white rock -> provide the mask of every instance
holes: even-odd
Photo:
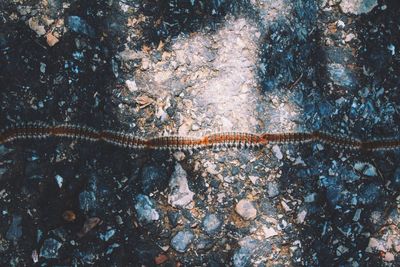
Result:
[[[297,219],[297,223],[301,224],[302,223],[303,223],[307,214],[307,211],[306,210],[302,210],[299,214],[298,212]]]
[[[278,145],[274,145],[272,148],[272,150],[274,154],[277,158],[279,160],[281,160],[283,157],[283,155]]]
[[[350,33],[348,34],[347,34],[344,40],[346,42],[350,42],[351,41],[356,37],[355,34],[351,33]]]
[[[252,202],[246,199],[241,199],[237,204],[235,208],[235,210],[242,218],[246,220],[250,220],[255,219],[257,215],[257,211],[254,206]]]
[[[41,36],[47,33],[44,26],[43,25],[39,25],[38,20],[34,18],[33,17],[28,20],[28,24],[31,29],[36,32],[37,35]]]
[[[187,180],[187,173],[178,162],[175,166],[174,174],[172,174],[171,179],[169,183],[170,192],[168,196],[168,203],[174,207],[185,208],[188,204],[192,202],[194,194],[189,188]]]
[[[138,90],[138,88],[136,82],[133,80],[127,80],[126,79],[125,84],[130,92],[132,92],[132,93]]]
[[[276,232],[274,228],[270,227],[269,228],[265,226],[263,226],[262,229],[264,233],[266,239],[267,238],[268,238],[278,235],[278,233]]]
[[[385,257],[382,259],[387,262],[391,262],[395,260],[394,254],[390,253],[391,252],[386,252]]]
[[[342,0],[340,4],[340,6],[343,12],[358,15],[365,13],[369,13],[372,9],[378,5],[378,1],[376,0]]]
[[[60,189],[62,187],[63,183],[63,177],[59,176],[61,175],[56,175],[55,178],[57,183]]]

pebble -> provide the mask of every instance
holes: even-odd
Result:
[[[100,239],[107,242],[116,232],[116,230],[115,229],[111,229],[107,231],[104,234],[100,233]]]
[[[316,199],[316,193],[312,193],[304,197],[304,201],[307,203],[311,203],[315,201]]]
[[[187,180],[187,173],[178,162],[175,166],[175,170],[171,177],[169,184],[170,192],[168,196],[168,203],[174,207],[185,208],[188,204],[192,202],[194,194],[189,188]]]
[[[57,175],[56,174],[55,179],[59,188],[61,188],[63,184],[63,177],[59,175]]]
[[[138,89],[136,82],[133,80],[127,80],[126,79],[125,84],[130,92],[132,93],[137,91]]]
[[[217,232],[220,228],[222,224],[221,220],[219,219],[217,215],[213,214],[210,214],[206,215],[203,221],[203,227],[205,232],[209,234],[213,234]]]
[[[350,42],[356,37],[355,34],[351,33],[347,34],[344,40],[346,42]]]
[[[353,77],[350,72],[346,69],[346,67],[340,64],[336,63],[331,63],[327,65],[327,69],[330,76],[330,79],[337,85],[345,87],[350,87],[354,86],[354,81]]]
[[[387,262],[391,262],[395,260],[395,258],[394,254],[390,252],[386,252],[385,255],[386,256],[382,259]]]
[[[273,182],[269,183],[268,186],[267,193],[270,198],[272,198],[278,196],[280,193],[279,189],[279,185],[277,183]]]
[[[36,32],[37,35],[41,36],[47,33],[44,26],[39,24],[38,20],[36,18],[32,17],[28,20],[28,24],[30,28],[31,29]]]
[[[173,155],[176,161],[177,160],[179,162],[185,159],[185,153],[181,151],[178,151],[173,154]]]
[[[278,145],[274,145],[272,148],[272,150],[277,159],[279,160],[283,159],[283,155]]]
[[[71,31],[89,36],[90,37],[94,37],[95,35],[95,31],[92,26],[91,26],[83,19],[77,16],[69,16],[67,19],[68,23],[68,27]]]
[[[189,230],[185,230],[177,233],[171,240],[171,246],[177,251],[182,253],[186,251],[191,243],[194,239],[194,234]]]
[[[243,219],[247,220],[251,220],[255,219],[257,215],[257,211],[254,206],[252,202],[246,199],[241,199],[237,204],[235,208],[235,210]]]
[[[60,40],[56,37],[50,32],[51,33],[46,34],[46,39],[47,45],[51,47],[56,45]]]
[[[270,227],[263,226],[262,229],[264,233],[265,238],[268,238],[278,235],[278,234],[274,228]]]
[[[135,201],[136,201],[135,208],[139,222],[143,224],[147,224],[157,220],[161,217],[160,216],[156,209],[154,201],[147,196],[145,195],[140,194],[136,196]]]
[[[154,258],[154,261],[156,265],[159,265],[165,263],[167,260],[168,262],[168,256],[162,253],[160,254]]]
[[[58,257],[58,250],[61,248],[62,244],[58,241],[52,238],[50,238],[45,240],[42,247],[40,251],[40,257],[43,257],[47,259],[54,259]]]
[[[307,216],[307,211],[305,210],[301,210],[303,211],[299,212],[296,219],[297,223],[302,224],[305,220],[306,214]]]
[[[15,242],[19,240],[21,238],[22,234],[22,224],[21,226],[22,220],[22,216],[18,215],[14,215],[10,226],[6,234],[6,238],[11,241]]]
[[[239,241],[240,248],[236,250],[233,256],[233,265],[236,267],[251,266],[251,259],[252,255],[256,252],[258,246],[259,248],[260,244],[261,243],[257,240],[250,237],[246,237]],[[264,254],[270,251],[266,248],[263,248],[263,254]]]
[[[84,191],[79,194],[79,199],[80,209],[85,213],[95,210],[96,206],[96,197],[94,192],[92,191]]]
[[[369,13],[372,9],[378,5],[378,4],[377,0],[342,0],[340,4],[341,10],[345,13],[349,13],[353,14],[358,15],[365,13]]]

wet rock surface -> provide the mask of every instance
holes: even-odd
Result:
[[[178,135],[197,136],[208,132],[229,131],[278,132],[319,130],[359,138],[375,139],[400,136],[400,67],[399,46],[400,6],[396,0],[288,1],[155,1],[12,0],[0,2],[0,128],[22,121],[43,121],[47,123],[77,123],[103,129],[121,130],[141,136]],[[259,149],[231,148],[184,151],[136,151],[105,144],[65,139],[50,139],[16,142],[0,145],[0,266],[82,266],[93,265],[122,266],[340,266],[400,266],[400,196],[400,151],[352,151],[318,143],[268,145]]]

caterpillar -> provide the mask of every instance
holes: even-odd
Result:
[[[345,149],[354,150],[374,151],[383,150],[392,150],[400,148],[400,139],[361,140],[349,137],[332,134],[320,131],[308,132],[274,133],[259,133],[261,134],[242,132],[225,132],[208,134],[200,137],[172,136],[165,136],[145,138],[136,136],[125,132],[120,132],[109,130],[100,130],[81,125],[68,124],[52,125],[41,123],[34,123],[30,122],[13,125],[4,129],[0,133],[0,144],[3,144],[19,140],[29,140],[44,139],[52,137],[66,138],[76,140],[85,140],[95,142],[101,141],[123,147],[134,149],[158,149],[183,150],[198,149],[212,147],[260,147],[269,144],[296,143],[321,142],[321,143]]]

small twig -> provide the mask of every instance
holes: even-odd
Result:
[[[289,86],[289,89],[293,89],[301,80],[303,76],[303,73],[301,73],[301,74],[292,85]]]

